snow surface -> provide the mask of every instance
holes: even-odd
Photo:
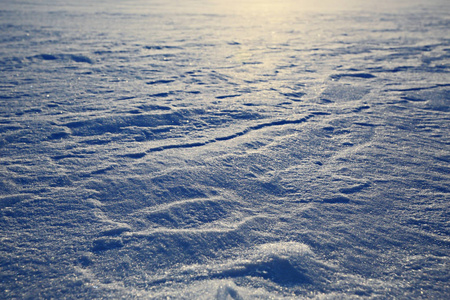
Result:
[[[3,0],[0,4],[0,299],[349,299],[446,299],[450,293],[449,281],[450,91],[450,3],[444,0],[422,1],[294,1],[144,0],[62,1]]]

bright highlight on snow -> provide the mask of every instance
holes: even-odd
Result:
[[[449,249],[450,124],[449,27],[449,1],[314,1],[199,0],[5,1],[0,4],[0,299],[447,299],[450,292],[448,281]]]

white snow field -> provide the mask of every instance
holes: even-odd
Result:
[[[446,0],[377,1],[161,0],[100,1],[0,0],[0,299],[448,299],[450,292],[450,196],[450,2]]]

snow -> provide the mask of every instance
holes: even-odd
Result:
[[[450,184],[449,111],[449,4],[445,1],[322,1],[222,1],[218,0],[160,1],[25,1],[3,1],[0,10],[0,250],[0,298],[5,299],[382,299],[446,299],[449,294],[449,188]]]

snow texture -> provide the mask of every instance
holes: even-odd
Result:
[[[0,6],[0,299],[445,299],[450,295],[449,277],[450,97],[450,3],[444,0],[382,1],[255,1],[187,0],[20,1],[4,0]]]

